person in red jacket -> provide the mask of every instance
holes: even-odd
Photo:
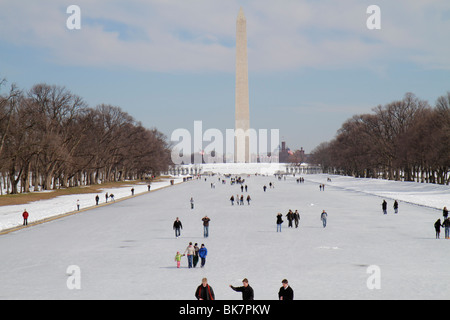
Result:
[[[22,215],[23,217],[23,225],[27,225],[27,221],[29,214],[26,210],[27,209],[25,209]]]

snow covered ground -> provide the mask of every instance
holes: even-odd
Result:
[[[450,264],[450,240],[445,240],[442,229],[441,239],[435,239],[433,223],[442,216],[442,206],[450,207],[450,187],[340,177],[324,175],[305,175],[305,183],[297,184],[295,176],[279,181],[273,177],[245,177],[252,200],[250,205],[231,206],[229,197],[244,194],[237,185],[221,184],[216,177],[190,181],[80,213],[0,236],[0,299],[194,299],[194,292],[203,277],[207,277],[218,299],[241,299],[241,294],[229,289],[229,283],[237,287],[245,276],[255,291],[255,299],[275,300],[283,278],[287,278],[295,293],[295,299],[448,299],[450,292],[448,268]],[[186,257],[182,258],[182,268],[177,269],[174,257],[177,251],[183,252],[190,241],[205,245],[209,251],[205,268],[188,269]],[[285,217],[281,234],[276,232],[276,213],[285,215],[289,209],[298,210],[301,216],[299,229],[289,228]],[[184,223],[180,238],[175,238],[172,224],[177,216]],[[202,218],[207,215],[211,218],[209,238],[203,238]],[[81,289],[68,289],[75,275],[71,266],[77,267]],[[381,196],[388,201],[388,215],[381,214]],[[324,229],[320,220],[322,210],[328,211],[328,224]],[[394,198],[399,200],[399,214],[393,215],[392,204]],[[275,188],[263,192],[263,184],[274,183]],[[47,203],[47,211],[59,206],[56,201]],[[369,289],[367,283],[380,284],[379,289]],[[193,196],[196,207],[191,211],[189,200]],[[319,191],[319,183],[326,183],[325,191]],[[2,217],[9,207],[2,207],[0,213]],[[75,203],[71,198],[70,207],[72,211]]]
[[[131,188],[135,188],[134,195],[148,192],[147,184],[143,183],[141,184],[135,184],[116,188],[104,189],[98,193],[75,194],[71,195],[59,196],[52,199],[31,202],[27,204],[19,205],[4,206],[0,207],[0,231],[21,225],[23,221],[22,216],[23,211],[26,210],[30,215],[27,222],[30,223],[51,217],[77,210],[77,200],[79,200],[81,210],[95,205],[95,197],[99,194],[99,205],[106,203],[105,195],[108,191],[109,195],[114,194],[115,201],[131,196]],[[156,190],[170,185],[170,179],[151,183],[151,190]],[[182,182],[182,178],[176,178],[173,183],[178,183]]]

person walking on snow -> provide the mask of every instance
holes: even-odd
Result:
[[[321,219],[323,224],[323,228],[325,228],[327,223],[327,214],[324,209],[323,212],[321,214]]]
[[[398,213],[398,204],[397,200],[395,200],[393,206],[395,215],[396,214]]]
[[[436,239],[439,239],[440,237],[440,235],[441,221],[439,218],[434,224],[435,229],[436,233]]]
[[[186,255],[187,253],[188,264],[188,268],[192,268],[193,264],[193,255],[195,254],[195,250],[193,246],[192,247],[192,242],[190,242],[184,253]]]
[[[204,244],[202,244],[200,250],[199,248],[198,254],[201,260],[201,268],[203,268],[206,262],[206,258],[207,254],[208,254],[207,249]]]
[[[175,235],[177,239],[181,234],[180,229],[182,229],[182,224],[178,217],[177,217],[175,221],[174,220],[173,228],[175,231]]]
[[[277,221],[276,219],[277,227],[277,232],[281,232],[281,225],[283,222],[282,215],[283,214],[279,213],[277,215]]]
[[[293,215],[294,220],[295,224],[295,228],[298,228],[299,223],[300,219],[300,214],[299,216],[298,210],[295,210],[294,214]]]
[[[209,237],[209,227],[210,217],[209,219],[206,215],[204,218],[202,218],[204,229],[204,236],[205,238]]]
[[[234,205],[234,196],[232,195],[230,199],[231,203],[231,205]]]
[[[448,218],[443,221],[442,226],[443,227],[445,228],[445,237],[446,239],[450,239],[450,218]]]
[[[197,243],[195,243],[194,248],[195,252],[194,250],[193,262],[193,266],[195,269],[198,263],[199,257],[199,248]]]
[[[190,199],[191,209],[194,209],[194,201],[192,196]]]
[[[25,210],[27,209],[25,209],[22,215],[23,219],[23,225],[27,225],[28,224],[27,219],[28,221],[29,213]]]
[[[382,206],[383,214],[387,214],[387,202],[384,200],[383,199]]]
[[[288,227],[292,227],[291,228],[293,227],[292,222],[294,220],[294,216],[292,211],[291,210],[290,208],[288,212],[286,215],[287,219],[289,223],[288,222]]]
[[[180,268],[181,257],[185,256],[184,254],[180,254],[180,252],[177,252],[176,257],[175,255],[175,260],[177,263],[177,268]]]

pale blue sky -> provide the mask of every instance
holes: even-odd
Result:
[[[203,129],[216,128],[223,130],[234,127],[234,87],[235,21],[241,5],[247,17],[251,126],[255,128],[280,129],[280,136],[292,149],[303,147],[308,153],[321,142],[332,139],[343,122],[354,114],[370,112],[373,107],[399,99],[408,91],[434,104],[436,98],[450,90],[450,0],[369,1],[355,0],[333,1],[203,0],[55,1],[0,1],[0,76],[26,89],[37,83],[64,85],[73,92],[83,97],[90,106],[105,103],[119,106],[147,127],[155,127],[168,136],[177,128],[193,129],[194,120],[203,120]],[[376,3],[381,9],[381,30],[366,29],[367,7]],[[81,30],[68,30],[66,7],[76,3],[81,9]]]

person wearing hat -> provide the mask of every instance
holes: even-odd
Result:
[[[238,292],[242,292],[242,300],[254,300],[254,293],[253,288],[248,284],[248,280],[249,279],[245,278],[241,281],[243,282],[243,286],[239,287],[235,287],[231,285],[229,285],[234,291]]]
[[[181,254],[178,250],[177,253],[175,257],[175,261],[177,262],[177,268],[180,268],[181,257],[186,256],[183,254]]]
[[[282,282],[282,286],[279,291],[278,296],[279,296],[279,300],[284,300],[282,301],[289,300],[293,300],[294,296],[294,293],[292,288],[288,285],[288,281],[287,279],[283,279]]]

